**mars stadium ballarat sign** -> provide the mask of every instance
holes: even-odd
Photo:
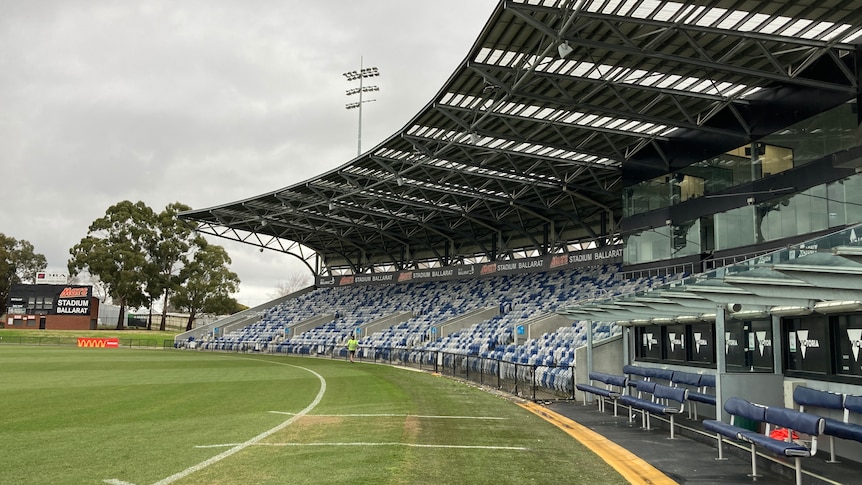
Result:
[[[336,287],[356,285],[383,284],[391,284],[473,278],[488,276],[539,272],[595,266],[618,264],[622,262],[622,246],[610,246],[603,248],[531,258],[449,266],[436,268],[403,270],[399,271],[335,276],[318,276],[315,283],[319,287]]]

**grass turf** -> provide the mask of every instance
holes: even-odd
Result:
[[[501,397],[451,379],[387,366],[290,357],[150,350],[53,348],[1,345],[0,350],[0,379],[4,408],[0,424],[0,443],[6,444],[4,460],[0,460],[0,482],[68,484],[103,483],[106,479],[133,484],[156,483],[180,473],[175,483],[194,484],[373,483],[377,484],[468,483],[627,483],[620,475],[560,430]],[[231,455],[195,470],[188,470],[279,426],[284,427]],[[303,417],[294,416],[312,404],[322,385],[315,373],[323,377],[326,387],[320,402]]]
[[[128,329],[120,331],[116,330],[40,330],[30,329],[0,328],[0,344],[6,343],[11,344],[54,345],[76,345],[77,337],[100,338],[119,338],[122,347],[132,343],[137,346],[147,346],[156,348],[173,347],[174,337],[180,333],[176,331],[138,330],[132,330]]]

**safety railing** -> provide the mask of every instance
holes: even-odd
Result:
[[[362,362],[371,362],[415,368],[460,378],[535,401],[550,400],[575,400],[576,373],[574,365],[519,362],[433,350],[422,350],[394,347],[360,346],[355,355],[355,360]],[[346,346],[293,343],[262,345],[245,342],[231,343],[224,342],[217,345],[196,345],[197,350],[248,353],[260,353],[281,354],[330,359],[350,359]]]

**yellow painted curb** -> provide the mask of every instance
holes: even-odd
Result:
[[[517,404],[558,427],[577,440],[600,457],[632,484],[643,485],[674,485],[678,483],[672,480],[660,471],[634,454],[603,436],[568,418],[531,402]]]

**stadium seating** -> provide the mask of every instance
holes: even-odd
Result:
[[[391,358],[396,355],[412,363],[419,363],[431,353],[443,353],[443,365],[454,365],[456,355],[473,358],[456,360],[471,370],[497,374],[504,379],[523,379],[528,372],[534,372],[540,386],[570,394],[574,386],[571,370],[576,348],[585,345],[587,340],[586,325],[578,321],[515,346],[515,327],[528,325],[532,320],[552,314],[557,308],[581,301],[627,293],[665,283],[665,277],[642,278],[626,280],[620,277],[619,266],[611,265],[572,270],[497,276],[450,281],[352,287],[319,288],[287,300],[264,311],[259,321],[216,338],[203,339],[198,345],[199,349],[244,352],[269,352],[308,355],[346,355],[345,341],[358,329],[360,333],[360,355]],[[498,309],[495,315],[441,336],[435,333],[441,327],[483,309]],[[596,342],[622,333],[616,325],[603,324],[595,327],[593,337]],[[405,315],[404,319],[380,329],[374,323],[397,314]],[[308,329],[307,322],[326,315],[334,315]]]

